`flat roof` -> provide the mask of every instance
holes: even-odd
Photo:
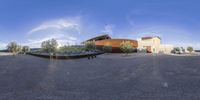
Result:
[[[162,39],[158,36],[146,36],[148,37],[143,37],[140,39],[144,40],[148,39],[157,38]]]

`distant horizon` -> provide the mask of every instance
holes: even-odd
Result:
[[[56,1],[42,0],[0,0],[0,50],[5,49],[7,44],[12,41],[15,41],[22,45],[27,45],[33,48],[39,48],[41,42],[49,39],[54,38],[62,45],[67,43],[74,44],[79,44],[83,41],[93,37],[107,33],[113,38],[122,38],[133,39],[135,40],[143,36],[160,36],[163,44],[171,44],[177,47],[184,47],[191,46],[195,49],[200,50],[200,36],[199,31],[200,27],[200,23],[199,21],[200,15],[199,11],[200,7],[199,5],[200,1],[196,0],[180,0],[182,1],[174,0],[161,1],[159,0],[103,0],[99,1],[85,0],[62,0]]]

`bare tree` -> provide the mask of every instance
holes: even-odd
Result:
[[[14,56],[15,55],[17,54],[22,50],[20,45],[19,45],[15,42],[10,42],[7,46],[9,52],[12,52]]]
[[[42,42],[41,47],[42,51],[46,52],[50,54],[50,60],[53,54],[54,55],[57,50],[58,44],[56,40],[54,39],[49,39],[51,40],[44,41]]]
[[[58,45],[57,41],[54,39],[49,39],[51,40],[43,41],[41,45],[41,49],[45,52],[50,53],[55,53],[57,49]]]

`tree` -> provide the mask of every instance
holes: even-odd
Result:
[[[187,47],[187,49],[191,54],[193,51],[193,47]]]
[[[85,43],[85,47],[86,51],[92,51],[96,49],[95,41],[88,41]]]
[[[42,51],[49,53],[55,53],[57,49],[58,45],[57,41],[54,39],[49,39],[51,40],[44,41],[42,42],[41,47]]]
[[[25,53],[30,52],[30,47],[28,46],[23,46],[22,51]]]
[[[123,41],[120,45],[120,49],[125,53],[128,55],[129,52],[130,54],[133,50],[133,47],[131,42],[129,41]]]
[[[21,46],[19,45],[15,42],[10,42],[7,46],[9,52],[12,52],[14,56],[15,55],[18,54],[21,50]]]
[[[180,52],[180,48],[179,47],[175,47],[174,50]]]
[[[181,54],[181,52],[179,51],[181,51],[179,47],[176,47],[170,52],[176,54]]]
[[[42,50],[40,51],[48,52],[48,45],[47,41],[43,41],[41,44],[41,48]]]
[[[107,53],[113,52],[112,51],[112,46],[103,46],[103,51]]]

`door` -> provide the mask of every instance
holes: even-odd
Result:
[[[151,46],[144,46],[145,49],[146,47],[147,53],[152,53],[151,48]]]

